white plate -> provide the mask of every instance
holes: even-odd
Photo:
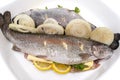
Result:
[[[12,49],[11,51],[12,44],[7,41],[1,32],[0,33],[0,37],[1,35],[0,42],[2,42],[0,46],[0,52],[4,60],[13,73],[18,79],[19,80],[95,80],[98,78],[108,70],[115,62],[118,59],[120,51],[119,52],[120,48],[115,51],[114,54],[111,59],[110,59],[105,62],[101,64],[103,65],[94,70],[84,72],[74,73],[70,73],[65,75],[61,75],[57,74],[52,71],[47,71],[45,72],[39,71],[35,68],[34,67],[31,62],[27,61],[23,56],[22,54],[15,52]],[[94,24],[97,26],[106,26],[110,28],[115,32],[120,32],[120,25],[119,21],[120,21],[119,17],[106,6],[101,2],[97,0],[92,1],[88,0],[17,0],[0,9],[1,12],[8,10],[12,12],[12,17],[20,12],[31,9],[32,8],[45,8],[46,6],[49,8],[53,8],[58,6],[56,5],[61,5],[66,8],[73,9],[77,6],[78,7],[79,7],[81,11],[80,13],[85,19]],[[113,27],[115,26],[116,28]]]

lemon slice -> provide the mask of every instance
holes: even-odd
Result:
[[[53,70],[58,73],[61,74],[65,74],[69,72],[70,72],[71,68],[71,66],[63,64],[55,63],[53,63],[52,66]]]
[[[43,70],[43,71],[51,69],[52,65],[51,64],[38,61],[33,61],[34,66],[39,70]]]
[[[85,71],[91,69],[94,64],[94,62],[92,61],[90,61],[83,64],[89,67],[86,67],[82,70]]]

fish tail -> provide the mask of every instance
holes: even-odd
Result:
[[[4,24],[4,19],[2,14],[0,12],[0,27],[1,29]]]
[[[0,27],[2,32],[4,36],[8,39],[7,34],[8,29],[9,25],[11,22],[11,13],[9,11],[5,11],[4,14],[1,14],[0,12]]]
[[[10,24],[11,22],[11,15],[10,11],[5,11],[3,16],[5,24]]]

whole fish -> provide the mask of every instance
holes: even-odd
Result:
[[[5,12],[3,16],[0,16],[0,21],[1,29],[4,35],[8,40],[14,44],[13,50],[14,48],[14,50],[29,54],[36,56],[43,56],[48,60],[64,64],[69,64],[69,65],[73,64],[77,64],[93,60],[100,59],[105,59],[111,57],[113,53],[113,50],[108,46],[104,44],[87,39],[74,37],[70,36],[61,35],[57,35],[39,34],[26,33],[22,33],[15,31],[14,31],[8,28],[8,24],[11,23],[11,16],[9,12]],[[27,14],[33,18],[36,24],[37,25],[42,24],[44,21],[46,17],[45,14],[48,17],[56,19],[59,23],[61,25],[65,27],[68,23],[70,20],[78,18],[83,18],[79,16],[79,15],[72,11],[66,9],[62,9],[56,8],[55,9],[41,10],[32,10],[25,12],[23,12]],[[60,18],[64,17],[64,20]]]

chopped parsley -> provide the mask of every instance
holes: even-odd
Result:
[[[64,7],[60,5],[56,5],[59,7],[57,8],[62,8]]]
[[[71,66],[78,70],[82,70],[87,67],[89,66],[85,65],[83,64],[85,63],[80,63],[82,64],[76,64]]]
[[[47,5],[45,8],[46,9],[48,9]]]
[[[79,13],[80,11],[81,10],[77,7],[75,7],[74,10],[75,13]],[[59,7],[57,8],[62,8],[64,7],[60,5],[56,5]],[[45,9],[47,10],[48,8],[46,5]]]
[[[74,11],[75,13],[79,13],[80,11],[81,10],[77,7],[75,7]]]

